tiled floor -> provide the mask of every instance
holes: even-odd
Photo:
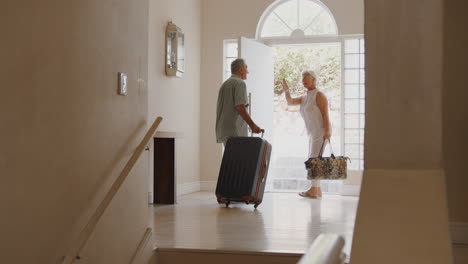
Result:
[[[218,204],[213,193],[200,192],[187,195],[178,198],[178,204],[174,205],[152,206],[153,212],[151,221],[154,229],[153,237],[158,248],[218,249],[223,250],[296,253],[304,253],[316,237],[321,233],[337,233],[343,235],[346,241],[344,251],[349,256],[358,201],[358,197],[346,197],[334,195],[326,195],[320,200],[299,197],[296,193],[265,193],[264,201],[255,211],[253,205],[239,204],[231,204],[229,208]]]

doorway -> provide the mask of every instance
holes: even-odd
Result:
[[[285,44],[285,40],[277,39],[269,47],[262,44],[264,49],[272,49],[271,66],[266,64],[264,59],[257,57],[258,52],[247,52],[249,45],[242,45],[247,41],[231,40],[225,40],[225,78],[228,77],[228,66],[234,58],[248,56],[247,61],[259,61],[263,63],[260,67],[272,69],[270,74],[263,71],[260,78],[254,66],[249,78],[258,80],[247,85],[255,88],[256,98],[262,99],[261,108],[253,112],[253,119],[260,124],[270,124],[266,136],[268,141],[273,142],[273,150],[266,190],[277,192],[292,192],[303,191],[310,183],[306,178],[305,173],[304,162],[307,158],[307,139],[302,118],[299,115],[297,107],[287,106],[279,82],[282,78],[286,78],[292,89],[293,96],[299,96],[303,91],[302,85],[299,79],[303,70],[312,68],[318,73],[319,77],[318,87],[326,94],[329,102],[329,112],[332,125],[332,147],[334,155],[343,155],[349,157],[351,161],[348,165],[348,184],[344,181],[322,181],[322,190],[327,193],[358,196],[360,187],[359,183],[364,165],[363,151],[364,147],[365,91],[364,39],[362,35],[351,36],[339,36],[328,39],[296,39],[294,44]],[[331,150],[327,149],[324,155],[329,155]],[[274,80],[270,84],[264,81],[269,79]],[[270,107],[263,107],[268,100]],[[271,109],[269,114],[265,113],[266,109]],[[252,105],[258,105],[256,101],[252,101]],[[244,50],[244,55],[237,50]],[[265,82],[259,85],[257,81]],[[249,53],[255,54],[250,58]],[[263,113],[259,116],[260,109]]]
[[[329,102],[329,114],[332,127],[332,148],[335,154],[341,153],[342,108],[341,83],[341,43],[324,43],[301,45],[280,45],[274,47],[274,76],[275,80],[273,104],[273,135],[272,144],[275,148],[272,157],[271,166],[269,172],[269,179],[266,190],[272,192],[295,192],[307,190],[310,186],[310,182],[306,177],[304,162],[308,156],[308,137],[303,120],[299,113],[299,106],[288,106],[286,102],[280,81],[284,79],[288,82],[292,97],[301,97],[305,91],[302,84],[301,72],[307,69],[313,69],[318,75],[318,83],[317,88],[326,95]],[[339,193],[342,181],[330,181],[322,180],[321,185],[323,191],[329,193]],[[331,150],[327,149],[324,155],[329,155]]]

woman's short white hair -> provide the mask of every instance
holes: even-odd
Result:
[[[315,71],[310,69],[306,69],[308,70],[304,70],[302,73],[303,76],[306,73],[310,74],[314,79],[314,86],[318,85],[317,84],[317,75]]]

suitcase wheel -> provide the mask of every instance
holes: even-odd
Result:
[[[230,201],[228,199],[225,203],[226,207],[229,207]]]
[[[255,209],[261,204],[259,203],[255,203],[254,205],[254,209]]]

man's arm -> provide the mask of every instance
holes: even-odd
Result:
[[[248,113],[247,113],[245,105],[237,105],[235,107],[238,112],[243,119],[249,126],[254,133],[260,133],[264,131],[264,130],[257,126],[253,121]]]

